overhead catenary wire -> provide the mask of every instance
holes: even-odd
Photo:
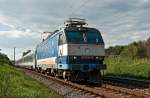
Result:
[[[73,9],[73,4],[74,4],[73,2],[72,6],[70,6],[71,11],[70,12],[67,16],[68,17],[73,17],[71,16],[75,15],[76,12],[79,12],[80,9],[84,7],[85,7],[86,4],[89,3],[90,0],[83,0],[85,1],[81,0],[84,2],[81,2],[79,6],[75,7],[75,9]],[[91,1],[92,1],[93,0],[91,0]]]
[[[63,20],[65,24],[66,19],[71,18],[82,18],[80,17],[76,17],[75,14],[77,12],[79,12],[80,9],[84,7],[85,7],[86,4],[89,3],[90,0],[82,0],[78,1],[80,0],[76,1],[73,2],[73,0],[68,0],[71,1],[70,4],[70,6],[65,8],[70,10],[69,11],[68,14],[65,15],[63,19]],[[77,2],[80,2],[80,4],[77,4]],[[92,1],[93,0],[91,0],[91,1]],[[78,10],[79,11],[77,11],[77,10]],[[62,26],[61,25],[61,27],[62,27]]]

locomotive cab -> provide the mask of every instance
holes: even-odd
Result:
[[[59,69],[65,69],[64,74],[63,72],[63,77],[67,77],[67,75],[70,75],[72,79],[74,77],[78,80],[86,79],[93,82],[100,82],[100,76],[101,78],[100,70],[105,69],[106,69],[106,65],[104,64],[103,63],[105,53],[104,46],[104,42],[100,32],[97,29],[93,28],[85,27],[84,25],[86,24],[84,20],[76,21],[75,21],[71,19],[67,22],[66,28],[64,29],[64,33],[60,33],[59,38],[58,47],[58,65]]]

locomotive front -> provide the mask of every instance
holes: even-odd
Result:
[[[69,70],[64,71],[63,76],[64,78],[70,75],[73,80],[86,80],[94,82],[100,82],[100,79],[101,75],[100,70],[105,69],[106,69],[106,65],[104,64],[103,63],[105,53],[104,46],[104,42],[100,32],[97,29],[93,28],[85,27],[84,25],[86,24],[84,20],[77,21],[69,20],[64,30],[65,34],[65,36],[60,37],[59,53],[59,57],[61,57],[65,58]],[[60,59],[58,63],[62,63],[64,59]],[[67,43],[62,43],[65,42]],[[63,41],[64,40],[66,41]]]

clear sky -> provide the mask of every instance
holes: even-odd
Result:
[[[78,17],[85,18],[88,22],[89,26],[95,27],[100,30],[105,41],[106,47],[110,46],[119,45],[124,45],[134,41],[142,40],[146,40],[150,35],[150,0],[0,0],[0,47],[1,51],[9,56],[9,58],[13,58],[13,47],[17,47],[16,48],[17,59],[21,54],[22,52],[28,49],[33,49],[41,40],[41,32],[46,31],[53,31],[60,28],[68,17]]]

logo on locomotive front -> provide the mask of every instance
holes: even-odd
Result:
[[[62,50],[60,48],[59,52],[59,56],[62,56]]]

